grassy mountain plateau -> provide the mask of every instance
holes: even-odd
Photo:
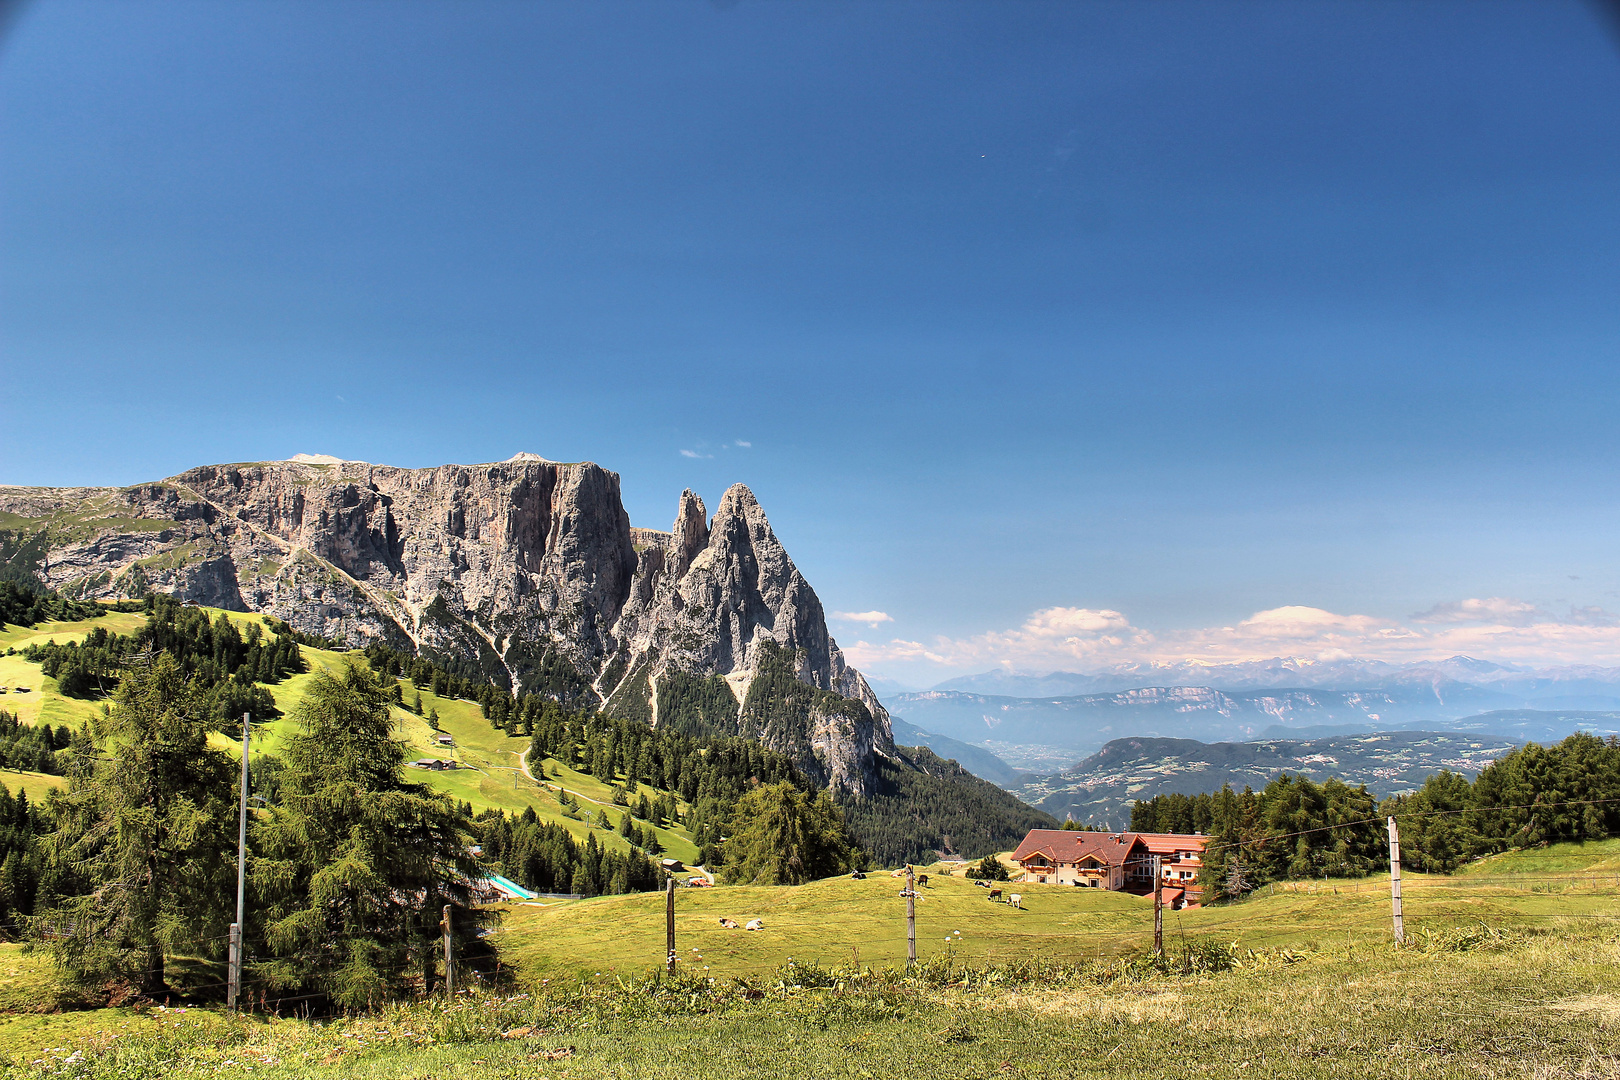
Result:
[[[829,637],[819,604],[746,488],[732,487],[712,519],[689,491],[668,533],[629,527],[611,472],[525,458],[412,472],[328,459],[211,467],[129,489],[0,489],[0,1076],[108,1077],[673,1077],[701,1068],[727,1077],[866,1076],[925,1066],[936,1076],[1491,1077],[1612,1076],[1620,1072],[1613,973],[1620,960],[1620,742],[1578,735],[1546,748],[1486,735],[1600,726],[1603,714],[1528,710],[1510,699],[1444,733],[1308,731],[1384,711],[1327,689],[1120,693],[1088,706],[947,690],[973,721],[946,731],[890,715]],[[1161,951],[1150,897],[1021,883],[1005,903],[936,851],[988,856],[972,873],[1007,876],[995,853],[1058,816],[1137,828],[1205,832],[1204,906],[1164,913]],[[241,1011],[223,1007],[235,906],[239,724],[252,715]],[[1214,743],[1116,731],[1122,715],[1154,727],[1177,715],[1182,710],[1282,728],[1255,741]],[[983,730],[998,728],[1016,765],[1096,743],[1087,761],[1043,778],[998,759]],[[1392,936],[1385,816],[1403,831],[1404,937]],[[849,871],[873,861],[926,861],[927,882]]]
[[[380,646],[465,682],[694,735],[747,738],[781,755],[845,807],[866,850],[886,861],[973,846],[987,850],[1006,847],[1043,818],[994,786],[922,749],[896,747],[888,713],[828,633],[821,604],[780,543],[751,491],[739,484],[727,491],[712,519],[695,493],[684,492],[669,531],[632,527],[619,497],[619,476],[590,463],[561,464],[524,454],[502,463],[414,470],[323,458],[200,467],[160,482],[121,488],[0,488],[0,556],[6,573],[36,581],[71,601],[108,600],[158,593],[209,608],[268,616],[307,638],[354,650]]]

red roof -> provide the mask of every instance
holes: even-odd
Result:
[[[1173,855],[1182,851],[1190,851],[1196,855],[1201,854],[1207,841],[1207,836],[1196,834],[1167,834],[1138,833],[1131,834],[1141,839],[1149,854],[1155,854],[1163,856]]]

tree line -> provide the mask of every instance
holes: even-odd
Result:
[[[0,566],[0,630],[7,625],[30,627],[46,621],[75,621],[97,617],[113,610],[132,610],[128,604],[109,606],[90,601],[68,599],[28,578],[4,577],[4,568]]]
[[[760,739],[803,740],[810,707],[864,710],[865,706],[797,681],[791,653],[771,644],[762,649],[759,672],[742,710],[723,678],[670,672],[659,679],[659,724],[654,728],[638,708],[619,716],[622,694],[598,712],[538,693],[520,694],[449,671],[430,660],[375,645],[365,651],[374,669],[405,678],[437,695],[476,701],[492,728],[531,739],[531,766],[549,757],[609,783],[620,806],[643,784],[677,794],[693,808],[680,822],[692,833],[704,865],[719,865],[726,859],[719,840],[728,834],[735,801],[753,787],[785,783],[811,794],[821,789],[805,771],[808,763],[767,748]],[[999,850],[1017,842],[1030,828],[1057,826],[1048,815],[1019,803],[1012,795],[919,747],[904,764],[881,762],[873,794],[837,806],[845,822],[844,839],[858,865],[871,858],[885,864],[932,859],[935,850],[978,852]],[[400,704],[426,715],[419,699]]]
[[[0,783],[0,931],[9,936],[17,936],[25,919],[34,913],[38,885],[42,870],[42,860],[38,839],[49,829],[49,818],[31,802],[22,788],[13,795]]]
[[[1447,769],[1429,776],[1419,791],[1378,801],[1361,785],[1353,787],[1333,778],[1319,784],[1305,777],[1280,775],[1258,792],[1249,787],[1235,793],[1229,784],[1215,793],[1162,795],[1133,804],[1132,831],[1208,834],[1199,880],[1206,897],[1236,897],[1269,882],[1293,878],[1362,876],[1388,865],[1386,818],[1396,816],[1400,829],[1402,866],[1416,871],[1448,873],[1479,857],[1515,848],[1556,842],[1600,839],[1620,835],[1620,738],[1577,733],[1552,746],[1528,744],[1491,763],[1472,781]]]
[[[131,635],[112,634],[98,625],[79,642],[33,644],[23,651],[24,659],[41,665],[43,674],[57,681],[59,692],[70,697],[86,699],[104,698],[115,688],[131,663],[159,652],[172,656],[195,687],[208,694],[217,717],[240,717],[244,712],[263,718],[277,715],[273,697],[260,684],[276,684],[289,675],[304,672],[304,663],[295,637],[286,623],[275,637],[267,637],[260,622],[249,622],[244,632],[224,612],[212,618],[204,609],[184,605],[162,594],[148,594],[143,604],[148,618],[142,629]]]
[[[72,740],[71,732],[65,725],[53,728],[50,724],[30,725],[21,723],[16,714],[0,709],[0,769],[36,772],[61,776],[65,769],[65,760],[61,752],[67,750]]]
[[[515,816],[494,809],[479,815],[474,822],[480,836],[485,864],[529,889],[545,893],[568,893],[589,896],[649,891],[661,888],[665,876],[643,845],[634,845],[626,852],[600,845],[593,832],[580,845],[563,825],[541,822],[532,807]],[[634,821],[628,813],[620,823]]]

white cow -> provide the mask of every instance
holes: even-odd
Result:
[[[1021,894],[1014,893],[1009,896],[1008,902],[1011,907],[1021,909],[1021,904],[1022,898]]]

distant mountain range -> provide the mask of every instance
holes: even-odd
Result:
[[[1192,794],[1217,790],[1223,785],[1262,787],[1282,771],[1319,780],[1337,777],[1351,784],[1364,784],[1379,798],[1417,788],[1427,776],[1444,768],[1472,778],[1492,761],[1516,747],[1514,740],[1450,733],[1422,732],[1384,732],[1302,740],[1266,740],[1238,743],[1205,743],[1188,739],[1132,738],[1109,741],[1099,752],[1060,774],[1029,780],[1012,789],[1020,799],[1060,819],[1067,817],[1117,828],[1127,827],[1133,801],[1171,793]]]
[[[1112,739],[1140,737],[1215,741],[1397,730],[1463,731],[1528,741],[1556,740],[1575,730],[1620,731],[1620,669],[1583,666],[1529,670],[1461,657],[1441,661],[1397,666],[1374,661],[1315,662],[1291,659],[1224,665],[1126,665],[1100,673],[1021,674],[996,671],[955,679],[929,691],[888,695],[891,713],[926,731],[990,750],[1015,769],[1050,772],[1094,752]],[[1195,683],[1174,681],[1190,675],[1208,680]],[[1146,677],[1160,677],[1165,681],[1143,684]]]
[[[1121,664],[1089,674],[1059,671],[1037,674],[994,670],[948,680],[931,689],[1007,697],[1061,697],[1102,694],[1149,687],[1205,687],[1230,692],[1267,689],[1350,689],[1461,684],[1492,690],[1512,699],[1512,705],[1575,709],[1620,710],[1620,669],[1580,665],[1534,669],[1503,665],[1456,655],[1448,659],[1400,665],[1370,660],[1317,661],[1282,657],[1258,661],[1212,664],[1190,662]]]

